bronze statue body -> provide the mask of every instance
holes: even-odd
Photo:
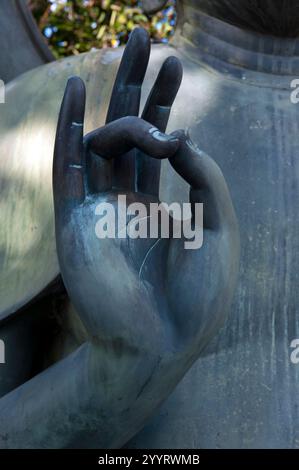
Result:
[[[259,26],[253,31],[254,22],[234,17],[231,9],[227,18],[223,16],[220,0],[214,2],[183,0],[179,2],[179,20],[176,34],[170,46],[153,46],[149,69],[144,84],[144,95],[148,94],[158,66],[170,55],[177,57],[183,64],[184,78],[169,120],[169,129],[188,128],[193,141],[219,163],[230,188],[241,231],[241,266],[237,290],[229,320],[213,341],[207,346],[191,369],[158,411],[153,410],[170,392],[170,380],[165,376],[164,394],[141,416],[139,408],[134,409],[139,420],[131,428],[133,434],[148,420],[143,430],[129,441],[130,435],[123,435],[111,445],[146,448],[297,447],[296,425],[298,421],[297,389],[299,369],[290,360],[290,342],[299,336],[297,316],[297,270],[299,249],[296,235],[298,220],[295,201],[298,197],[298,144],[295,138],[298,131],[298,107],[291,100],[291,84],[298,74],[299,41],[294,37],[276,37]],[[115,76],[121,54],[119,50],[94,52],[40,67],[16,79],[7,86],[7,101],[12,105],[0,117],[1,153],[1,192],[4,201],[2,215],[9,222],[1,231],[1,248],[4,268],[0,276],[2,328],[8,354],[16,367],[5,364],[6,371],[1,380],[2,394],[15,389],[45,367],[64,357],[86,341],[86,329],[57,284],[52,284],[60,272],[56,255],[51,180],[52,159],[58,111],[67,77],[78,74],[87,84],[87,107],[85,127],[87,133],[104,124],[112,86],[111,77]],[[188,186],[165,160],[162,164],[159,189],[160,199],[168,202],[188,199]],[[53,334],[51,344],[40,341],[49,310],[49,297],[54,298],[60,329]],[[201,291],[200,264],[192,270]],[[92,443],[88,436],[81,445],[104,445]],[[266,9],[277,3],[269,0],[263,4]],[[160,167],[151,161],[155,176]],[[210,285],[215,283],[212,266]],[[188,300],[190,293],[187,288],[183,299]],[[83,307],[74,298],[79,313]],[[115,423],[121,414],[116,407]],[[18,366],[23,355],[25,367]],[[5,403],[10,394],[3,397],[0,402]],[[114,366],[117,371],[120,364],[116,359]],[[189,365],[180,368],[182,375]],[[221,250],[214,253],[221,258]],[[28,206],[28,200],[36,202]]]

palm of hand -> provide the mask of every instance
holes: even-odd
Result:
[[[180,351],[184,357],[184,365],[197,358],[200,350],[221,325],[232,296],[238,266],[238,232],[231,200],[223,177],[217,165],[208,157],[198,153],[184,133],[179,132],[168,138],[153,126],[157,125],[165,131],[171,106],[181,79],[181,69],[176,59],[169,59],[163,67],[147,103],[143,116],[150,124],[131,116],[138,115],[140,89],[146,68],[147,60],[142,41],[135,35],[137,42],[128,46],[115,85],[107,120],[107,126],[86,136],[84,152],[82,128],[84,109],[84,86],[74,78],[66,93],[58,130],[55,156],[68,152],[70,158],[54,166],[54,195],[55,191],[55,174],[58,181],[64,173],[66,195],[57,188],[55,202],[57,246],[63,278],[71,298],[79,312],[83,312],[89,332],[109,341],[121,341],[129,347],[140,351],[160,353]],[[96,236],[97,212],[99,205],[108,203],[118,214],[118,196],[126,196],[128,203],[141,203],[148,209],[151,203],[157,203],[160,171],[159,163],[156,159],[168,157],[173,167],[191,185],[191,203],[202,202],[206,207],[204,226],[204,246],[197,250],[185,250],[184,239],[140,238],[134,239],[128,235],[129,219],[116,228],[115,237],[100,239]],[[133,72],[134,68],[125,67],[129,55],[139,54],[142,52],[143,66],[138,59],[138,78]],[[169,89],[169,75],[176,75]],[[66,149],[62,147],[66,137],[70,143]],[[69,135],[65,135],[65,123],[69,124]],[[68,189],[68,176],[72,182]]]

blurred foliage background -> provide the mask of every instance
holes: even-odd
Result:
[[[138,25],[148,30],[154,42],[167,42],[173,32],[176,20],[175,1],[169,0],[163,11],[151,16],[145,14],[138,0],[28,0],[32,12],[54,55],[58,58],[89,51],[94,48],[116,47],[126,43],[130,32]]]

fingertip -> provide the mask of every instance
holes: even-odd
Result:
[[[133,29],[129,37],[128,45],[129,44],[134,43],[137,45],[141,44],[141,47],[143,47],[149,43],[150,43],[150,36],[146,29],[145,29],[141,27],[137,27]]]
[[[187,136],[184,130],[182,129],[178,129],[180,130],[177,130],[171,133],[171,135],[175,138],[180,142],[185,141],[187,140]]]
[[[83,81],[80,77],[76,76],[70,76],[67,81],[67,87],[66,85],[67,90],[70,90],[79,94],[85,94],[85,85]]]
[[[183,76],[183,67],[181,62],[177,57],[173,56],[169,56],[164,62],[162,66],[162,70],[164,70],[168,77],[175,81],[176,82],[178,88],[180,86]]]
[[[169,158],[178,150],[180,143],[179,139],[175,135],[170,135],[160,132],[157,128],[153,128],[149,130],[151,137],[155,140],[152,151],[153,152],[152,156],[155,158]]]
[[[185,130],[181,129],[176,131],[171,134],[173,137],[178,139],[180,143],[179,148],[179,152],[177,152],[177,154],[181,154],[175,157],[175,159],[179,158],[180,159],[188,157],[189,159],[194,157],[197,158],[198,156],[202,156],[203,153],[193,141],[190,135],[190,133],[189,128]]]
[[[171,134],[169,135],[160,131],[159,129],[155,128],[151,128],[149,131],[149,132],[154,139],[162,143],[167,142],[179,142],[179,140],[175,135]]]
[[[164,62],[161,68],[158,76],[149,99],[146,108],[153,105],[156,105],[170,108],[173,104],[179,90],[182,80],[183,71],[182,66],[179,60],[173,56],[169,56]]]
[[[72,76],[68,79],[67,83],[62,106],[65,118],[69,121],[72,120],[81,124],[83,123],[85,108],[86,94],[86,90],[85,85],[83,81],[80,77],[76,76]]]
[[[81,83],[79,82],[83,83],[83,81],[79,76],[73,75],[71,76],[69,76],[68,79],[67,83],[70,84],[75,83],[73,84],[77,83]]]
[[[144,70],[147,66],[149,60],[151,44],[150,38],[149,34],[144,28],[136,27],[131,33],[127,44],[125,50],[125,57],[127,57],[128,62],[125,64],[127,68],[129,64],[129,58],[133,59],[133,62],[139,62],[138,67],[141,71],[141,77],[145,73]],[[137,69],[134,68],[135,74]]]

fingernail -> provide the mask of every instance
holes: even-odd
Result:
[[[152,136],[152,137],[158,141],[163,142],[178,142],[178,139],[175,137],[174,136],[165,134],[161,132],[156,128],[152,128],[149,132]]]

